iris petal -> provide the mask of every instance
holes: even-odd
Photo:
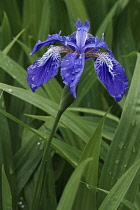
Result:
[[[79,49],[79,51],[80,53],[82,49],[85,45],[87,38],[87,34],[89,30],[90,26],[90,23],[88,21],[84,21],[86,22],[82,25],[82,23],[79,19],[76,23],[77,32],[76,33],[76,43]]]
[[[57,75],[58,71],[59,66],[60,68],[61,58],[59,52],[57,49],[57,47],[52,47],[40,58],[36,61],[30,66],[28,67],[27,72],[28,73],[27,80],[29,85],[33,92],[39,87],[43,84],[47,82],[56,75]]]
[[[58,34],[48,35],[47,39],[44,41],[43,42],[39,40],[38,41],[35,45],[33,49],[30,54],[31,55],[35,53],[37,51],[43,46],[48,46],[49,44],[53,44],[55,42],[59,42],[63,43],[64,41],[62,35],[61,37],[59,32]]]
[[[125,72],[123,68],[120,64],[114,57],[114,56],[109,55],[109,53],[100,53],[100,55],[97,59],[94,65],[96,73],[97,73],[98,77],[100,80],[106,87],[109,93],[112,97],[115,97],[117,102],[119,102],[122,98],[125,92],[128,87],[128,83],[127,78]]]
[[[104,48],[108,50],[109,50],[108,45],[104,40],[104,34],[103,32],[101,40],[97,37],[95,37],[95,49],[98,48],[96,49],[100,48]]]
[[[100,51],[100,48],[105,48],[109,53],[110,51],[108,47],[108,45],[105,41],[104,43],[104,34],[102,34],[102,38],[100,40],[98,37],[94,37],[90,34],[88,34],[86,42],[84,47],[83,50],[84,51],[91,48],[94,48],[94,51]]]
[[[61,65],[61,74],[64,84],[68,85],[70,89],[70,91],[74,98],[76,98],[76,87],[79,81],[81,76],[84,69],[85,57],[85,53],[78,55],[75,53],[68,53],[63,59]]]
[[[65,47],[67,45],[69,45],[73,51],[77,51],[78,50],[78,46],[76,44],[76,33],[74,32],[75,33],[70,34],[72,35],[66,36],[63,37]]]

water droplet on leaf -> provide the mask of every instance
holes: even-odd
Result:
[[[136,120],[134,118],[131,123],[131,126],[134,127],[136,126]]]
[[[119,162],[119,160],[116,160],[115,162],[116,166]]]
[[[43,150],[45,144],[43,143],[45,142],[42,142],[39,147],[39,150]]]
[[[5,90],[12,93],[13,90],[9,88],[10,89],[6,88]]]
[[[1,104],[2,108],[4,108],[4,102],[3,100]]]
[[[22,205],[22,201],[19,201],[18,204],[21,205]]]
[[[9,169],[9,173],[12,174],[13,174],[13,168],[11,166]]]
[[[118,146],[121,151],[122,147],[123,149],[124,143],[120,143]]]
[[[133,147],[132,150],[133,153],[137,152],[136,151],[135,147]]]
[[[93,187],[92,185],[87,184],[87,188],[90,189],[94,188]]]

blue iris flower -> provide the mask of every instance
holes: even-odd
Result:
[[[126,76],[125,71],[118,61],[114,57],[113,53],[108,47],[107,43],[104,40],[104,33],[101,39],[95,37],[88,33],[91,24],[87,21],[83,24],[79,19],[76,24],[77,31],[68,36],[61,36],[60,33],[51,35],[48,35],[47,39],[43,42],[39,40],[35,45],[30,55],[31,55],[37,51],[43,46],[47,46],[56,42],[62,43],[62,46],[51,45],[46,52],[42,57],[37,59],[33,64],[28,67],[27,72],[28,73],[27,80],[33,92],[39,87],[43,84],[47,82],[57,74],[60,67],[61,76],[64,84],[68,85],[71,93],[74,98],[76,98],[76,88],[81,76],[84,69],[85,61],[89,59],[96,59],[94,66],[97,76],[107,89],[110,95],[115,98],[118,103],[121,100],[125,92],[128,87],[128,81]],[[62,59],[59,53],[67,53]],[[100,52],[101,48],[106,49],[106,52]]]

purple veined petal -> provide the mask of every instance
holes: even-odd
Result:
[[[108,45],[104,40],[104,34],[103,32],[101,40],[97,37],[95,37],[95,50],[97,47],[97,49],[101,48],[105,48],[105,49],[109,50]]]
[[[43,42],[39,40],[38,41],[35,45],[30,54],[31,55],[35,53],[37,51],[43,46],[48,46],[49,44],[53,44],[54,42],[58,42],[63,43],[64,41],[62,35],[61,37],[59,32],[58,34],[48,35],[47,39],[44,41]]]
[[[88,33],[87,35],[87,39],[85,45],[87,44],[94,43],[95,43],[95,38],[92,34]]]
[[[87,38],[87,41],[83,49],[84,52],[87,48],[94,48],[94,51],[97,51],[101,49],[102,48],[104,48],[108,51],[110,51],[108,47],[108,45],[105,41],[104,43],[104,34],[102,34],[102,38],[100,39],[97,37],[91,37],[92,35],[89,36],[89,38]]]
[[[76,97],[76,88],[81,76],[84,69],[85,57],[85,53],[78,55],[75,53],[69,53],[62,59],[61,68],[61,74],[63,81],[63,83],[69,86],[71,94],[72,94],[75,99]]]
[[[56,75],[57,75],[58,71],[59,66],[60,68],[61,61],[61,57],[58,49],[57,48],[59,47],[52,47],[40,58],[33,63],[33,64],[28,67],[27,72],[28,75],[27,78],[28,83],[33,92],[39,87],[43,84],[47,82]]]
[[[76,44],[76,33],[74,32],[75,33],[70,34],[72,35],[66,36],[63,37],[64,43],[65,46],[69,45],[73,51],[78,51],[78,46]]]
[[[100,53],[100,55],[97,59],[94,65],[96,73],[97,73],[98,77],[100,80],[106,87],[109,93],[112,97],[115,97],[117,102],[119,102],[122,98],[125,92],[128,87],[128,81],[126,76],[125,71],[118,61],[108,53]]]
[[[87,51],[91,48],[95,48],[95,37],[92,35],[88,33],[87,36],[86,42],[84,47],[82,48],[82,52],[86,52]]]
[[[76,43],[78,47],[80,54],[83,47],[84,47],[87,39],[88,34],[87,36],[90,27],[90,23],[87,21],[86,20],[84,24],[82,24],[82,23],[79,19],[76,23],[77,32],[76,33]]]

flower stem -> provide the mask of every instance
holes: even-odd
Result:
[[[51,151],[50,148],[53,137],[56,131],[57,127],[58,124],[60,119],[63,112],[59,111],[58,112],[54,122],[51,133],[47,142],[46,143],[44,150],[42,159],[39,169],[39,173],[37,178],[37,182],[36,183],[33,197],[32,208],[30,209],[35,210],[41,209],[40,208],[40,202],[42,194],[41,190],[42,190],[44,184],[44,180],[47,175],[46,167],[46,163],[48,159],[49,155],[51,155]]]
[[[51,144],[53,137],[55,133],[60,119],[63,113],[72,103],[74,99],[71,94],[70,95],[69,89],[66,85],[63,90],[62,95],[59,108],[51,131],[50,135],[44,148],[44,150],[42,160],[39,169],[39,171],[37,179],[33,196],[32,206],[31,210],[36,210],[40,209],[40,204],[42,193],[43,186],[47,176],[46,163],[48,159],[49,155],[51,155],[51,149],[50,151],[51,145]]]
[[[47,142],[47,144],[45,148],[44,147],[44,151],[42,160],[41,164],[44,160],[45,162],[45,158],[47,161],[47,156],[49,149],[51,145],[52,140],[55,133],[60,119],[62,114],[64,113],[58,110],[57,116],[56,117],[52,128],[51,133]]]

